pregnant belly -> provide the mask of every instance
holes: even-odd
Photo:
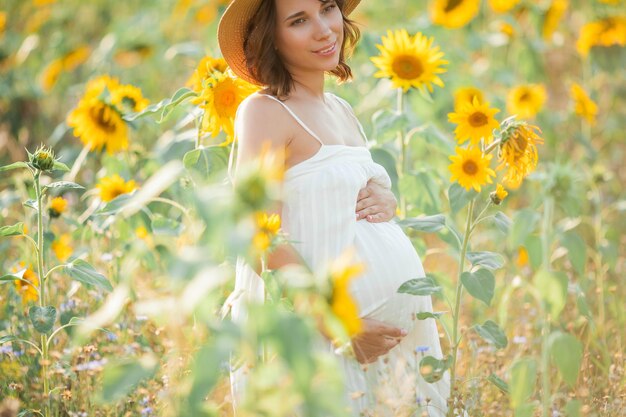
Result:
[[[430,311],[430,298],[396,293],[401,284],[408,280],[426,276],[420,259],[409,239],[398,225],[390,222],[382,223],[370,223],[365,220],[357,221],[355,237],[355,247],[359,258],[365,265],[366,271],[352,282],[351,291],[360,308],[360,317],[375,319],[398,327],[409,328],[415,319],[415,313],[423,311]]]

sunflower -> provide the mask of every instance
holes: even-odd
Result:
[[[7,17],[7,13],[3,11],[0,11],[0,37],[1,37],[5,30]]]
[[[83,98],[78,104],[76,108],[70,112],[67,118],[67,122],[69,126],[74,128],[74,135],[80,138],[84,145],[89,146],[92,151],[99,151],[106,147],[107,153],[111,154],[128,148],[128,128],[117,109],[96,98]]]
[[[110,92],[118,88],[120,84],[118,79],[107,75],[103,75],[90,80],[87,84],[85,90],[84,98],[98,98],[106,91]]]
[[[577,49],[582,56],[587,56],[591,48],[595,46],[609,47],[615,45],[622,46],[626,46],[626,17],[618,16],[613,16],[585,24],[582,28],[577,43]]]
[[[14,283],[16,291],[21,295],[23,305],[29,302],[36,302],[39,297],[38,286],[39,288],[39,278],[31,268],[30,266],[26,268],[23,263],[20,263],[20,269],[26,269],[22,276],[22,278],[28,282],[21,280],[15,280]]]
[[[136,184],[134,180],[126,181],[119,175],[115,174],[109,177],[105,177],[101,178],[96,186],[99,190],[99,194],[102,201],[108,202],[114,199],[120,195],[129,193],[136,189]]]
[[[502,13],[506,12],[510,10],[518,4],[520,0],[489,0],[489,3],[491,7],[494,11],[498,13]]]
[[[71,71],[83,63],[88,59],[90,52],[90,48],[87,46],[81,46],[72,51],[67,54],[62,58],[63,65],[64,71]]]
[[[50,202],[48,208],[48,212],[51,218],[57,218],[61,216],[66,210],[68,202],[62,197],[54,197]]]
[[[139,112],[146,108],[150,101],[144,98],[141,91],[138,87],[131,85],[121,85],[110,92],[110,98],[111,104],[115,106],[123,112]]]
[[[352,337],[357,334],[362,330],[362,322],[359,316],[359,310],[357,305],[350,292],[350,285],[351,281],[363,272],[365,268],[362,263],[356,263],[352,262],[353,251],[348,250],[332,262],[330,270],[330,276],[332,287],[332,293],[330,299],[330,306],[333,313],[340,321],[349,336]]]
[[[269,216],[266,212],[257,212],[255,216],[257,231],[253,239],[253,245],[256,250],[260,252],[264,252],[270,247],[272,240],[277,234],[281,226],[281,220],[279,215],[274,213]]]
[[[490,193],[490,198],[493,204],[498,205],[500,205],[504,199],[508,196],[508,193],[502,185],[502,184],[498,183],[496,186],[496,190],[494,192]]]
[[[234,120],[235,114],[240,103],[249,95],[258,90],[258,87],[238,78],[234,78],[225,73],[216,73],[208,80],[206,87],[202,91],[199,96],[193,99],[193,103],[198,104],[204,111],[202,126],[203,132],[210,132],[212,137],[216,137],[221,130],[225,132],[227,136],[226,144],[230,143],[234,135]]]
[[[461,144],[469,139],[472,145],[478,144],[484,138],[486,145],[493,140],[492,131],[500,126],[499,122],[493,116],[500,111],[496,109],[489,108],[489,103],[480,103],[478,98],[474,97],[472,103],[463,103],[457,112],[448,114],[448,118],[450,122],[457,124],[455,131],[456,138],[459,144]]]
[[[200,62],[192,75],[187,82],[186,85],[191,86],[193,90],[199,93],[204,89],[204,82],[211,78],[214,72],[224,73],[227,68],[227,62],[222,58],[214,58],[210,56],[205,56]]]
[[[506,22],[502,22],[499,27],[499,31],[510,39],[514,37],[515,35],[515,29],[511,24]]]
[[[596,103],[590,98],[582,87],[579,84],[575,83],[571,86],[571,96],[574,102],[574,109],[577,114],[587,120],[589,124],[594,125],[596,121],[596,116],[598,112],[598,107]]]
[[[541,110],[547,98],[547,94],[544,86],[539,84],[530,84],[516,87],[510,91],[507,97],[507,111],[512,114],[516,115],[520,118],[532,118]]]
[[[543,24],[542,34],[544,39],[549,40],[555,32],[562,17],[569,5],[569,0],[553,0],[551,4],[546,13]]]
[[[49,92],[54,86],[57,82],[59,77],[63,70],[63,63],[61,59],[55,59],[46,66],[41,74],[40,79],[40,86],[44,92]]]
[[[455,150],[456,154],[449,157],[452,162],[448,168],[452,175],[451,181],[456,181],[468,191],[473,188],[479,193],[482,186],[488,183],[492,183],[491,176],[495,177],[495,172],[489,166],[492,156],[491,154],[484,155],[480,149],[476,147],[465,149],[456,146]]]
[[[429,12],[432,22],[450,29],[460,28],[464,26],[472,20],[477,14],[479,10],[480,2],[479,0],[435,0],[430,3]]]
[[[69,234],[62,234],[59,238],[53,241],[51,245],[51,248],[55,254],[55,255],[61,262],[65,262],[69,258],[73,251],[73,250],[70,244],[71,239]]]
[[[404,92],[408,91],[411,87],[420,88],[426,87],[431,93],[433,90],[432,83],[442,88],[444,84],[437,74],[447,72],[442,66],[448,64],[446,60],[440,59],[445,55],[436,47],[432,47],[435,38],[428,38],[419,32],[411,38],[406,30],[388,31],[386,37],[382,36],[382,45],[376,45],[381,54],[370,59],[380,70],[373,75],[378,78],[390,78],[395,88],[402,88]]]
[[[516,262],[518,268],[522,268],[527,265],[528,265],[529,261],[529,255],[527,249],[523,246],[519,246],[517,253],[517,257]]]
[[[507,169],[502,182],[508,187],[514,189],[518,188],[521,184],[524,178],[535,169],[538,161],[537,144],[543,143],[543,139],[537,134],[542,132],[538,127],[519,121],[513,121],[501,130],[501,140],[498,153],[500,163],[496,169]]]
[[[484,103],[484,97],[482,91],[477,88],[473,87],[463,87],[455,91],[454,98],[454,108],[457,112],[464,103],[473,103],[475,97],[477,98],[479,103]]]

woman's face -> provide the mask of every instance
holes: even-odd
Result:
[[[330,71],[336,68],[338,64],[343,40],[343,18],[340,10],[334,0],[275,0],[277,14],[276,33],[276,48],[287,69],[292,74]]]

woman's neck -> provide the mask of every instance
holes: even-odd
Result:
[[[315,72],[317,73],[305,74],[296,74],[292,75],[294,82],[294,86],[289,96],[296,96],[304,98],[318,100],[325,103],[324,88],[324,73]]]

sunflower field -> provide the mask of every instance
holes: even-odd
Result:
[[[347,288],[363,269],[341,257],[325,272],[295,268],[273,271],[265,266],[267,253],[290,237],[281,231],[281,217],[263,212],[276,198],[283,171],[276,162],[280,156],[264,151],[256,163],[242,168],[235,187],[228,174],[229,158],[236,146],[232,123],[239,103],[258,88],[235,77],[219,54],[215,28],[229,0],[169,0],[157,1],[1,0],[0,17],[0,416],[190,416],[233,416],[229,369],[244,365],[250,381],[237,416],[348,416],[335,356],[314,347],[320,324],[342,354],[352,354],[348,341],[360,328],[359,314]],[[363,0],[351,17],[360,25],[361,39],[349,61],[355,78],[340,85],[330,76],[326,87],[350,103],[368,135],[373,159],[388,171],[398,203],[396,220],[410,238],[428,274],[405,282],[398,292],[432,296],[434,311],[419,313],[414,320],[437,320],[444,357],[439,359],[418,345],[419,369],[410,370],[432,383],[448,374],[452,383],[447,416],[586,417],[626,416],[626,193],[626,82],[626,3],[622,0]],[[412,382],[389,375],[382,381],[371,416],[431,416],[430,399],[412,391]],[[236,263],[239,258],[261,263],[266,302],[248,305],[251,320],[242,324],[230,320]]]

